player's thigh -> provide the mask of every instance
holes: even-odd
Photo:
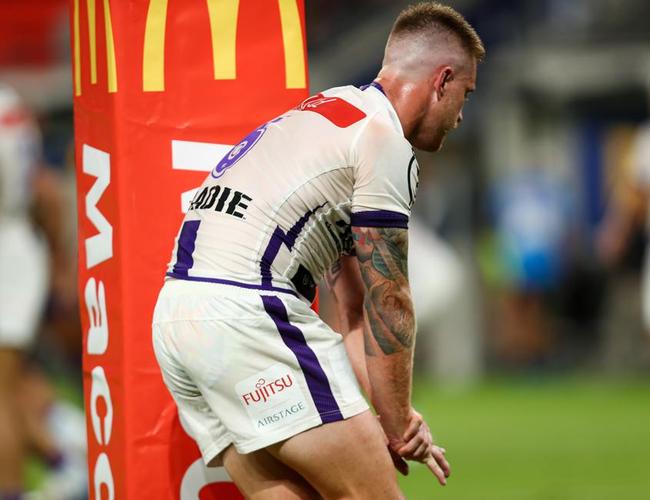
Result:
[[[363,499],[398,499],[403,497],[397,484],[396,474],[384,440],[383,434],[376,418],[367,411],[348,419],[326,424],[306,431],[290,438],[283,442],[267,447],[270,453],[303,476],[325,499],[340,499],[346,498]]]
[[[259,500],[308,500],[321,498],[311,485],[296,472],[281,462],[264,449],[246,454],[239,454],[231,444],[226,450],[223,455],[224,466],[242,494],[248,499]]]

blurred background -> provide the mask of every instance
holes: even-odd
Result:
[[[452,461],[453,477],[443,491],[423,467],[412,466],[412,474],[401,482],[408,498],[493,499],[650,499],[650,270],[645,251],[650,183],[650,3],[644,0],[460,0],[447,2],[465,15],[484,41],[488,55],[479,68],[477,89],[464,109],[464,122],[436,155],[418,152],[420,184],[411,230],[410,273],[418,320],[415,402]],[[67,0],[0,0],[0,83],[14,88],[28,111],[20,141],[7,135],[7,117],[0,124],[0,210],[0,256],[30,244],[43,277],[30,309],[37,338],[21,347],[30,362],[11,377],[0,367],[0,399],[13,387],[27,395],[20,411],[38,427],[60,438],[36,438],[28,468],[28,487],[70,499],[84,498],[81,344],[76,285],[76,228],[70,52]],[[396,15],[409,2],[382,0],[305,0],[311,90],[370,82],[379,70],[386,36]],[[7,228],[11,217],[27,217],[37,230],[31,244]],[[19,141],[20,158],[31,158],[27,176],[8,181],[16,168],[6,164]],[[13,310],[7,275],[1,274],[0,311]],[[335,325],[326,291],[322,294],[322,315]],[[19,98],[5,88],[0,91],[0,104]]]

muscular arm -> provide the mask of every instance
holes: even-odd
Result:
[[[415,336],[415,320],[407,274],[407,255],[408,241],[406,229],[353,227],[355,246],[365,292],[364,305],[364,344],[373,405],[380,416],[382,425],[391,443],[401,441],[410,417],[411,405],[412,365]]]
[[[326,275],[325,279],[335,304],[339,321],[338,330],[343,336],[347,353],[358,381],[368,397],[372,399],[365,358],[363,337],[364,325],[363,303],[365,290],[360,273],[356,257],[344,255],[333,265]]]
[[[325,276],[336,304],[341,330],[345,337],[347,351],[358,379],[373,403],[388,439],[389,450],[396,468],[403,474],[409,473],[405,459],[424,462],[444,486],[450,473],[449,465],[444,456],[445,450],[433,444],[430,430],[419,414],[410,406],[415,322],[407,275],[407,232],[403,229],[353,227],[357,259],[343,256]]]

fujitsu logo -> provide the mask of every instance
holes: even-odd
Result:
[[[252,403],[266,403],[272,396],[285,390],[293,385],[293,381],[290,374],[286,375],[269,382],[262,378],[255,384],[255,390],[244,394],[241,396],[245,405],[248,406]]]

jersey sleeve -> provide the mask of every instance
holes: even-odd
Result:
[[[419,168],[410,144],[390,125],[374,117],[370,120],[361,132],[352,148],[352,159],[355,174],[353,191],[351,224],[355,226],[370,227],[386,227],[407,228],[411,209],[414,202],[418,183]]]

